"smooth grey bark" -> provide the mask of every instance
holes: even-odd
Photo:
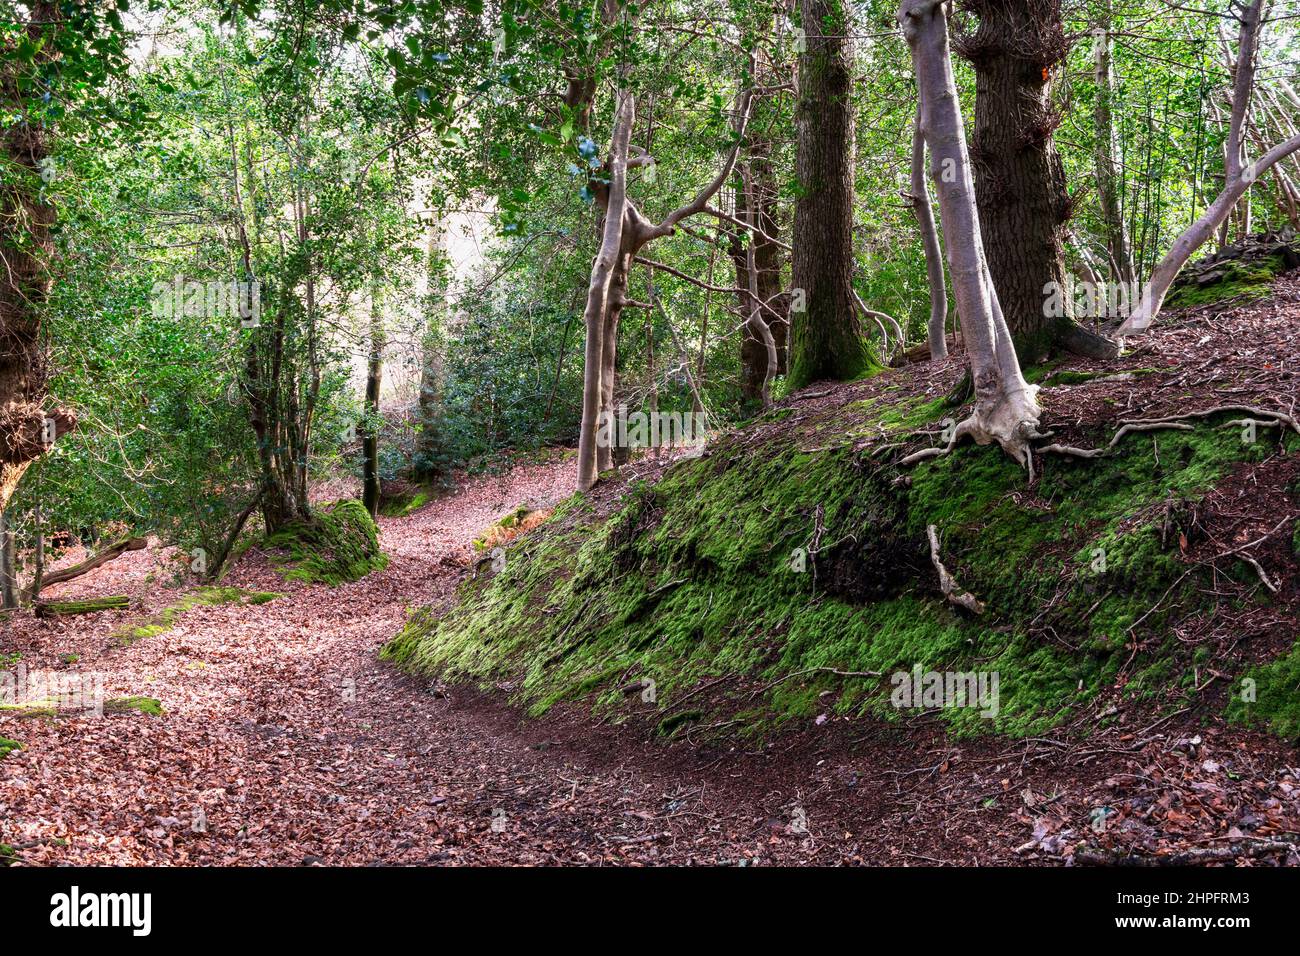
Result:
[[[946,327],[948,300],[941,249],[926,178],[925,161],[926,151],[921,112],[919,107],[914,125],[909,197],[921,232],[925,254],[930,301],[930,315],[927,326],[928,340],[931,359],[941,359],[947,356]]]
[[[952,67],[948,27],[948,4],[937,0],[904,0],[898,16],[911,51],[920,100],[923,131],[930,150],[945,239],[949,271],[966,348],[970,358],[975,401],[971,415],[956,426],[954,441],[967,434],[983,445],[994,440],[1017,461],[1031,466],[1029,441],[1036,436],[1040,412],[1036,397],[1037,387],[1025,382],[990,274],[984,252],[972,170]]]
[[[598,473],[598,425],[602,404],[602,374],[604,362],[607,306],[615,269],[623,242],[628,150],[635,113],[634,97],[628,92],[620,91],[617,97],[611,147],[607,164],[609,180],[605,219],[600,245],[593,264],[584,314],[585,331],[582,418],[579,441],[577,482],[579,490],[587,490],[594,484]]]
[[[584,315],[585,329],[583,411],[579,440],[577,488],[584,491],[593,486],[600,472],[613,464],[613,443],[599,441],[602,416],[613,416],[618,324],[624,307],[635,304],[626,296],[630,269],[638,260],[637,253],[653,240],[674,234],[681,221],[709,210],[709,202],[732,175],[748,123],[753,95],[752,86],[740,95],[738,137],[717,175],[686,203],[674,209],[658,224],[648,220],[627,196],[627,169],[653,162],[653,158],[641,148],[633,156],[630,138],[635,119],[635,97],[628,89],[616,94],[616,108],[607,167],[608,183],[597,188],[597,198],[604,215],[601,238],[592,269]]]

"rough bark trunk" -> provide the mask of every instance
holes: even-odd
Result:
[[[54,33],[61,29],[62,9],[57,3],[41,0],[32,3],[25,38],[38,46],[31,62],[21,61],[7,45],[19,42],[14,36],[0,52],[0,110],[11,117],[0,139],[7,170],[0,185],[0,331],[0,515],[5,511],[21,479],[32,463],[49,451],[54,440],[76,427],[76,414],[69,409],[45,410],[47,370],[41,339],[40,313],[52,286],[47,267],[53,252],[52,227],[56,218],[53,208],[42,200],[41,187],[50,170],[48,134],[43,117],[33,115],[31,90],[24,89],[22,75],[35,75],[54,68],[58,46]]]
[[[975,171],[976,196],[988,267],[1021,358],[1028,364],[1042,359],[1054,348],[1061,332],[1062,317],[1047,315],[1047,288],[1066,289],[1063,253],[1064,227],[1071,213],[1063,165],[1051,136],[1059,120],[1050,103],[1050,75],[1068,51],[1060,19],[1059,0],[980,0],[971,4],[979,19],[977,30],[959,44],[959,51],[971,62],[976,78],[975,124],[969,148]]]
[[[970,357],[975,399],[972,415],[957,426],[955,439],[968,434],[981,444],[996,441],[1017,461],[1030,464],[1029,440],[1036,436],[1040,411],[1036,399],[1037,388],[1025,382],[985,257],[974,183],[950,59],[946,4],[935,0],[904,0],[898,16],[912,53],[922,113],[922,126],[931,154],[951,279],[966,348]]]
[[[853,380],[871,369],[874,363],[856,315],[852,282],[854,269],[852,234],[854,139],[852,96],[852,21],[847,0],[799,0],[806,47],[799,57],[798,78],[796,179],[798,192],[793,231],[791,329],[789,384],[793,390],[817,380]]]

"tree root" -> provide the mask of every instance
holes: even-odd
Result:
[[[931,560],[938,573],[941,592],[950,603],[963,608],[977,615],[982,614],[984,610],[984,604],[968,592],[962,590],[940,559],[938,535],[936,526],[932,524],[927,527],[927,534],[929,539]]]
[[[1028,422],[1022,423],[1024,459],[1017,456],[1016,450],[1000,437],[992,435],[1010,454],[1027,467],[1033,480],[1032,454],[1055,454],[1088,459],[1098,458],[1111,454],[1123,438],[1131,433],[1167,430],[1191,431],[1195,428],[1188,421],[1208,418],[1221,413],[1238,412],[1251,416],[1226,422],[1218,427],[1286,427],[1300,435],[1300,424],[1292,415],[1279,411],[1245,405],[1229,404],[1160,419],[1121,420],[1119,429],[1105,446],[1098,448],[1085,448],[1057,443],[1034,448],[1027,442],[1051,437],[1052,432],[1039,432]],[[979,441],[980,429],[974,419],[967,419],[957,425],[951,440],[944,446],[921,449],[900,459],[899,466],[908,466],[950,453],[964,434],[973,434]]]

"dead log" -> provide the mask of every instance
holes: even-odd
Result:
[[[114,544],[81,563],[65,569],[46,573],[40,580],[40,590],[59,583],[67,582],[83,575],[119,557],[126,552],[144,549],[147,545],[147,538],[126,538]]]
[[[37,601],[34,606],[37,618],[56,618],[98,612],[108,610],[124,610],[130,607],[130,599],[125,595],[66,601]]]

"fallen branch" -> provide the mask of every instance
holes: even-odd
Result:
[[[1236,860],[1242,858],[1254,858],[1279,853],[1296,852],[1296,844],[1284,840],[1261,838],[1249,838],[1225,847],[1212,847],[1194,848],[1168,854],[1141,854],[1084,847],[1075,852],[1074,861],[1078,864],[1098,866],[1149,867],[1180,866]]]
[[[820,666],[789,673],[771,682],[760,687],[749,696],[751,700],[789,679],[815,673],[829,673],[843,677],[878,677],[883,676],[883,672],[877,671],[846,671],[826,666]]]
[[[110,596],[106,597],[59,602],[55,601],[37,601],[34,606],[36,616],[40,618],[55,618],[90,613],[95,613],[106,610],[123,610],[129,608],[130,602],[128,596]]]
[[[956,581],[941,561],[939,554],[939,543],[936,525],[931,524],[926,528],[930,546],[931,560],[939,575],[940,589],[948,601],[975,614],[982,614],[985,605],[968,592],[961,590]]]
[[[41,578],[40,589],[42,590],[56,584],[72,580],[85,574],[119,557],[126,552],[144,549],[147,545],[147,538],[127,538],[119,541],[90,558],[69,568],[47,573]]]

